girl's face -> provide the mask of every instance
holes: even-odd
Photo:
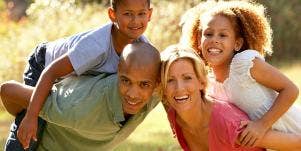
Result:
[[[241,38],[236,38],[235,30],[234,29],[233,25],[230,20],[226,17],[221,15],[217,15],[213,16],[210,16],[202,20],[202,28],[203,30],[201,34],[200,43],[200,49],[202,50],[202,54],[204,58],[210,66],[214,68],[216,66],[222,66],[230,64],[235,50],[239,50],[242,44],[242,42]]]
[[[164,91],[165,99],[167,100],[171,107],[172,107],[178,112],[188,110],[192,107],[193,107],[196,102],[201,98],[201,95],[200,90],[204,87],[198,78],[196,74],[192,63],[191,60],[187,59],[180,59],[178,60],[177,60],[171,64],[168,72],[167,79],[166,89]]]

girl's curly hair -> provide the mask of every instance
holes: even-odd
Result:
[[[241,1],[219,1],[214,4],[202,3],[194,8],[194,15],[198,17],[192,18],[190,22],[185,23],[182,30],[190,30],[182,33],[182,38],[189,37],[186,42],[189,46],[193,48],[202,56],[198,47],[199,41],[200,36],[202,31],[201,22],[202,18],[208,15],[214,16],[215,15],[222,15],[230,19],[233,24],[236,34],[244,39],[244,43],[241,50],[252,49],[257,50],[260,54],[264,55],[272,53],[272,30],[268,19],[265,13],[265,6],[251,2]],[[201,11],[197,11],[198,8]]]

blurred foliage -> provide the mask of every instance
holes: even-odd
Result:
[[[292,0],[288,1],[284,0],[260,0],[259,2],[267,7],[267,13],[271,19],[271,23],[273,31],[273,47],[274,53],[270,59],[274,62],[279,62],[296,60],[300,61],[301,55],[301,50],[300,46],[301,38],[301,14],[300,16],[301,8],[301,0]]]
[[[16,23],[8,20],[4,12],[0,12],[0,76],[0,83],[10,79],[21,80],[27,57],[35,46],[41,42],[54,40],[58,38],[63,37],[103,25],[108,21],[107,12],[107,7],[110,0],[32,0],[33,2],[27,10],[27,17]],[[297,14],[301,12],[301,0],[293,0],[289,1],[281,0],[275,1],[257,0],[266,6],[268,14],[271,18],[272,27],[274,31],[274,54],[270,59],[279,62],[279,60],[284,61],[300,60],[301,56],[299,45],[301,38],[301,16]],[[160,50],[162,50],[169,45],[178,42],[180,34],[180,29],[178,25],[181,15],[188,9],[198,4],[201,0],[152,0],[153,13],[151,22],[149,24],[146,34],[155,46]],[[4,2],[0,0],[0,8],[3,8]]]

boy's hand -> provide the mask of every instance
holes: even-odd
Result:
[[[35,141],[37,141],[36,135],[38,123],[38,117],[36,118],[29,117],[28,118],[27,113],[21,123],[17,133],[18,138],[20,142],[23,146],[24,150],[25,149],[29,148],[30,140],[33,139]]]
[[[261,122],[257,121],[253,122],[254,121],[242,121],[240,127],[246,127],[242,133],[240,134],[239,139],[239,144],[242,146],[249,147],[253,147],[257,146],[260,141],[269,128],[264,126]]]

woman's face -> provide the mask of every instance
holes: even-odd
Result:
[[[188,110],[192,107],[193,107],[196,102],[201,98],[201,95],[200,90],[204,87],[198,78],[196,74],[191,60],[187,59],[178,59],[171,64],[168,72],[167,79],[166,89],[164,91],[165,99],[167,100],[171,107],[172,107],[177,111],[183,111]]]

